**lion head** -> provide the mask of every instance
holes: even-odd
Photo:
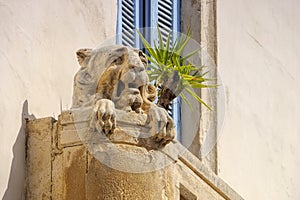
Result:
[[[145,112],[147,112],[153,103],[152,103],[156,97],[156,90],[149,82],[148,76],[146,72],[147,64],[147,59],[142,51],[129,47],[117,45],[116,45],[93,49],[81,49],[77,51],[77,55],[78,61],[81,67],[75,76],[74,80],[73,97],[73,103],[72,108],[76,108],[80,107],[93,105],[94,102],[100,99],[108,99],[113,101],[119,107],[125,106],[127,109],[130,108],[135,111],[140,108]]]

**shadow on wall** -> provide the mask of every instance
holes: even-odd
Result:
[[[26,172],[25,158],[26,152],[25,153],[26,148],[25,147],[26,135],[25,131],[26,127],[26,120],[32,119],[36,119],[34,115],[29,115],[28,110],[28,102],[26,99],[23,104],[21,119],[22,121],[21,127],[18,133],[17,138],[14,144],[13,149],[13,156],[14,156],[12,161],[9,180],[8,185],[2,200],[24,199],[25,180]]]

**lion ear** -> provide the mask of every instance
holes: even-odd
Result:
[[[83,64],[84,60],[90,57],[92,49],[79,49],[76,53],[78,61],[80,65],[80,66],[84,67]]]

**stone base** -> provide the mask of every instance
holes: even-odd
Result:
[[[27,174],[26,199],[51,199],[55,200],[70,199],[74,199],[78,200],[85,199],[151,199],[156,200],[169,199],[208,199],[212,200],[217,199],[243,199],[224,182],[211,171],[205,167],[202,163],[179,143],[174,141],[162,148],[150,150],[139,145],[132,135],[125,140],[126,134],[121,131],[115,135],[113,139],[108,143],[95,143],[92,149],[86,145],[86,141],[82,141],[79,136],[78,131],[82,131],[87,124],[86,119],[82,118],[75,120],[72,111],[65,111],[59,117],[58,122],[51,118],[47,118],[32,120],[27,123]],[[132,125],[131,130],[139,129],[137,125]],[[118,124],[127,124],[119,121]],[[113,151],[109,148],[113,147]]]
[[[141,200],[150,199],[157,200],[162,199],[166,199],[165,197],[169,197],[173,194],[172,187],[166,187],[167,185],[171,185],[168,178],[171,174],[168,173],[169,169],[163,169],[145,173],[128,173],[113,169],[108,167],[100,162],[93,157],[90,162],[89,167],[87,174],[87,180],[88,186],[86,190],[87,199],[105,199],[109,200],[114,199],[134,199]],[[139,167],[138,165],[135,167]]]

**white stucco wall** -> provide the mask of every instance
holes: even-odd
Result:
[[[293,200],[300,199],[300,107],[299,103],[300,95],[300,38],[300,1],[296,0],[279,1],[275,0],[254,0],[250,1],[234,0],[219,0],[217,5],[218,31],[218,63],[219,71],[226,89],[227,99],[226,106],[226,117],[222,135],[219,144],[219,172],[221,177],[246,199],[264,200],[268,199]]]
[[[79,68],[75,54],[76,50],[85,47],[94,47],[106,38],[114,35],[116,26],[117,5],[116,0],[88,0],[84,1],[76,0],[69,1],[51,0],[30,0],[26,1],[10,0],[0,0],[0,77],[0,117],[0,155],[1,159],[0,174],[0,196],[4,199],[21,199],[24,183],[24,126],[22,126],[22,116],[23,103],[28,100],[29,114],[33,113],[36,117],[57,116],[60,112],[60,101],[62,101],[62,109],[70,108],[71,103],[73,76]]]

